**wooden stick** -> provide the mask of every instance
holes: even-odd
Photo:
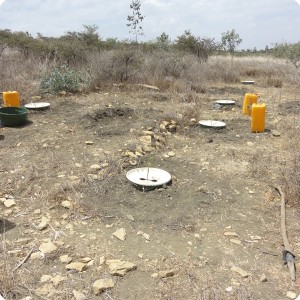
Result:
[[[281,197],[281,232],[285,250],[289,251],[288,252],[292,253],[292,249],[289,243],[286,230],[286,221],[285,202],[285,195],[280,186],[277,186],[275,187],[278,191]],[[294,261],[289,261],[288,259],[287,264],[291,278],[294,282],[296,280],[296,276],[295,267]]]
[[[19,268],[26,262],[33,251],[33,248],[32,248],[25,258],[12,270],[15,271]]]

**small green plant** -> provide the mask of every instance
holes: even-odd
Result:
[[[62,91],[75,93],[80,91],[86,86],[87,86],[90,81],[90,76],[86,73],[84,74],[80,72],[65,65],[54,68],[53,71],[48,74],[43,75],[40,82],[40,87],[43,93],[56,94]]]

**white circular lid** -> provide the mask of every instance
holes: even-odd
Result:
[[[228,100],[230,99],[226,100],[216,100],[215,103],[222,105],[234,105],[235,104],[235,100],[230,100],[232,99]]]
[[[126,176],[128,180],[137,185],[142,186],[151,187],[162,186],[160,185],[166,184],[171,181],[171,176],[168,172],[161,169],[155,168],[141,167],[143,168],[136,168],[131,170],[127,172]]]
[[[222,128],[226,127],[226,123],[220,121],[210,120],[201,120],[200,119],[199,124],[204,127],[217,128]]]
[[[25,107],[29,109],[39,109],[46,108],[50,107],[50,103],[46,102],[38,102],[34,103],[31,103],[25,104]]]

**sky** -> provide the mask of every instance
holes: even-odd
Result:
[[[220,41],[223,33],[233,29],[239,34],[242,39],[239,49],[263,49],[267,46],[271,47],[276,43],[287,42],[294,43],[300,41],[300,0],[141,0],[141,14],[146,17],[141,24],[144,32],[143,36],[138,37],[139,41],[147,41],[154,40],[164,32],[174,41],[188,29],[195,37],[209,37]],[[127,26],[127,16],[132,14],[130,7],[131,0],[4,0],[0,0],[0,29],[9,29],[13,31],[26,31],[35,37],[37,33],[50,37],[59,37],[69,31],[84,31],[83,25],[98,25],[98,33],[102,39],[115,38],[119,40],[135,38]]]

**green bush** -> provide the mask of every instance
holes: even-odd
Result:
[[[90,76],[86,73],[84,74],[80,72],[65,65],[54,68],[51,73],[45,74],[41,77],[40,84],[40,88],[43,93],[56,94],[62,91],[74,93],[82,91],[90,82]]]

